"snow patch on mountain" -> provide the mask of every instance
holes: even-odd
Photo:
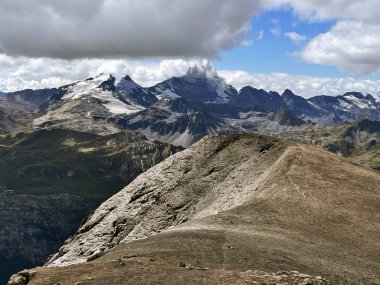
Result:
[[[168,98],[172,99],[179,98],[181,97],[172,91],[174,90],[167,89],[163,89],[161,88],[163,87],[159,86],[155,88],[156,92],[157,92],[156,97],[160,100],[166,99]]]
[[[114,79],[111,75],[101,74],[94,78],[90,78],[84,81],[80,81],[66,87],[66,94],[62,98],[62,100],[71,100],[82,99],[88,97],[92,97],[101,100],[102,104],[108,109],[110,113],[117,114],[130,114],[135,113],[144,109],[140,106],[133,105],[131,104],[127,104],[119,98],[117,93],[107,90],[103,90],[100,86],[105,82]],[[131,91],[132,84],[127,86]],[[120,84],[128,85],[125,81]]]
[[[362,99],[355,97],[357,96],[351,95],[345,95],[344,97],[349,100],[350,100],[351,104],[352,104],[361,109],[376,109],[376,107],[367,99]]]

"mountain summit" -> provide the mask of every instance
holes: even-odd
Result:
[[[205,103],[228,103],[233,97],[237,95],[237,90],[230,85],[226,84],[225,80],[219,76],[214,68],[209,64],[201,66],[194,66],[189,68],[185,75],[178,77],[174,77],[164,81],[150,88],[149,91],[153,92],[159,99],[167,97],[172,98],[182,97],[182,98],[193,101],[197,101]]]

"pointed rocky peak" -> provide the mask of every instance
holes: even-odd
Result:
[[[246,87],[242,87],[239,91],[239,94],[250,92],[254,92],[259,90],[255,88],[254,88],[251,86],[244,86]]]
[[[128,75],[124,76],[126,77],[121,78],[119,82],[117,82],[116,87],[116,91],[125,101],[142,108],[148,107],[158,101],[155,95],[150,92],[148,88],[144,88],[138,84]]]
[[[289,90],[291,89],[286,89],[282,94],[281,96],[284,97],[293,97],[298,96],[294,94],[293,91]]]
[[[304,97],[294,94],[292,90],[287,89],[282,93],[281,97],[286,105],[287,108],[294,114],[298,116],[308,116],[315,117],[320,115],[319,110],[306,99]]]
[[[128,75],[126,75],[123,79],[127,81],[132,81],[133,82],[132,78]]]
[[[256,97],[265,96],[270,97],[270,93],[271,94],[275,96],[275,94],[273,93],[279,94],[277,92],[272,93],[273,92],[269,93],[262,89],[258,89],[251,86],[245,86],[239,90],[238,96],[251,96]]]
[[[108,79],[102,82],[98,87],[104,91],[108,91],[115,92],[116,88],[115,87],[115,77],[111,74],[110,74]]]
[[[189,68],[185,75],[178,77],[173,77],[158,84],[149,89],[152,92],[160,99],[165,98],[176,98],[181,97],[191,101],[198,101],[206,103],[228,103],[231,99],[237,95],[237,90],[233,87],[227,84],[223,78],[219,77],[216,71],[209,62],[200,66],[196,65]]]
[[[117,91],[122,93],[129,94],[134,90],[142,87],[134,81],[129,75],[127,75],[121,79],[116,85],[117,89]]]
[[[236,97],[231,100],[231,105],[238,107],[248,107],[259,106],[268,111],[274,112],[281,108],[285,107],[283,100],[280,95],[276,92],[271,92],[269,93],[262,89],[254,88],[250,86],[246,86],[241,89]]]
[[[273,113],[268,116],[268,119],[278,122],[280,125],[295,126],[300,126],[306,123],[305,122],[305,121],[298,117],[292,114],[288,109],[284,108],[281,108],[274,113]]]
[[[302,107],[306,107],[309,104],[305,98],[301,96],[294,94],[292,90],[286,89],[282,94],[281,96],[289,108],[290,107],[296,107],[294,108],[300,107],[303,105]]]

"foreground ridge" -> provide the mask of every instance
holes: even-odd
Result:
[[[247,282],[262,284],[328,284],[323,278],[309,276],[322,276],[334,284],[379,284],[379,254],[372,246],[379,243],[380,232],[378,210],[380,191],[380,176],[378,172],[355,165],[343,158],[311,146],[257,135],[250,135],[206,137],[188,149],[172,156],[136,178],[131,184],[105,202],[83,223],[78,231],[48,262],[50,267],[38,268],[26,277],[28,284],[75,284],[144,284],[151,282],[167,284],[198,284],[203,279],[208,284],[243,284]],[[14,276],[9,284],[22,277],[21,273]],[[278,275],[264,272],[274,272],[285,271]],[[296,270],[307,274],[291,273]]]

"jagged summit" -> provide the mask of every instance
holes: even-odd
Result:
[[[109,112],[115,114],[136,112],[140,110],[139,106],[135,106],[124,100],[117,93],[119,85],[115,86],[116,78],[111,74],[102,73],[97,76],[86,80],[77,82],[60,88],[63,95],[61,98],[63,102],[68,101],[87,98],[92,98],[100,100],[101,104],[108,109]]]
[[[278,122],[280,125],[293,126],[301,126],[305,124],[305,121],[292,114],[288,109],[284,108],[281,108],[274,113],[273,113],[268,116],[268,119]]]
[[[136,89],[141,88],[141,86],[134,81],[131,77],[130,75],[126,75],[117,82],[118,91],[125,92],[129,93],[130,92]]]
[[[141,109],[143,109],[153,104],[158,101],[155,95],[150,92],[148,92],[138,84],[128,75],[124,76],[116,85],[116,91],[120,94],[123,99]]]
[[[289,89],[285,89],[281,96],[296,96],[293,91]]]
[[[107,91],[114,92],[116,91],[115,85],[115,82],[116,78],[111,74],[110,74],[108,79],[102,82],[98,87],[99,89],[100,87],[103,91]]]
[[[38,129],[54,129],[58,128],[82,131],[86,131],[99,134],[109,134],[121,131],[112,125],[104,121],[105,119],[115,114],[129,114],[141,111],[143,107],[133,101],[123,97],[123,93],[119,92],[119,85],[115,85],[116,79],[112,74],[106,74],[102,73],[95,77],[89,78],[87,80],[76,82],[72,84],[60,87],[57,91],[51,98],[47,112],[33,121],[34,127]]]
[[[133,81],[132,78],[128,75],[126,75],[123,79],[127,81]]]
[[[207,103],[228,103],[233,97],[237,95],[237,90],[230,85],[226,84],[225,80],[219,76],[216,71],[210,63],[211,62],[206,62],[202,65],[196,65],[189,68],[184,76],[174,77],[164,81],[150,88],[149,91],[155,94],[159,99],[166,98],[174,98],[181,97],[193,101],[197,101]]]
[[[280,95],[276,92],[271,92],[269,93],[262,89],[257,89],[250,86],[246,86],[241,89],[240,90],[237,96],[232,99],[230,103],[235,106],[241,107],[254,106],[259,106],[264,108],[265,110],[273,112],[277,111],[278,109],[286,107]]]

